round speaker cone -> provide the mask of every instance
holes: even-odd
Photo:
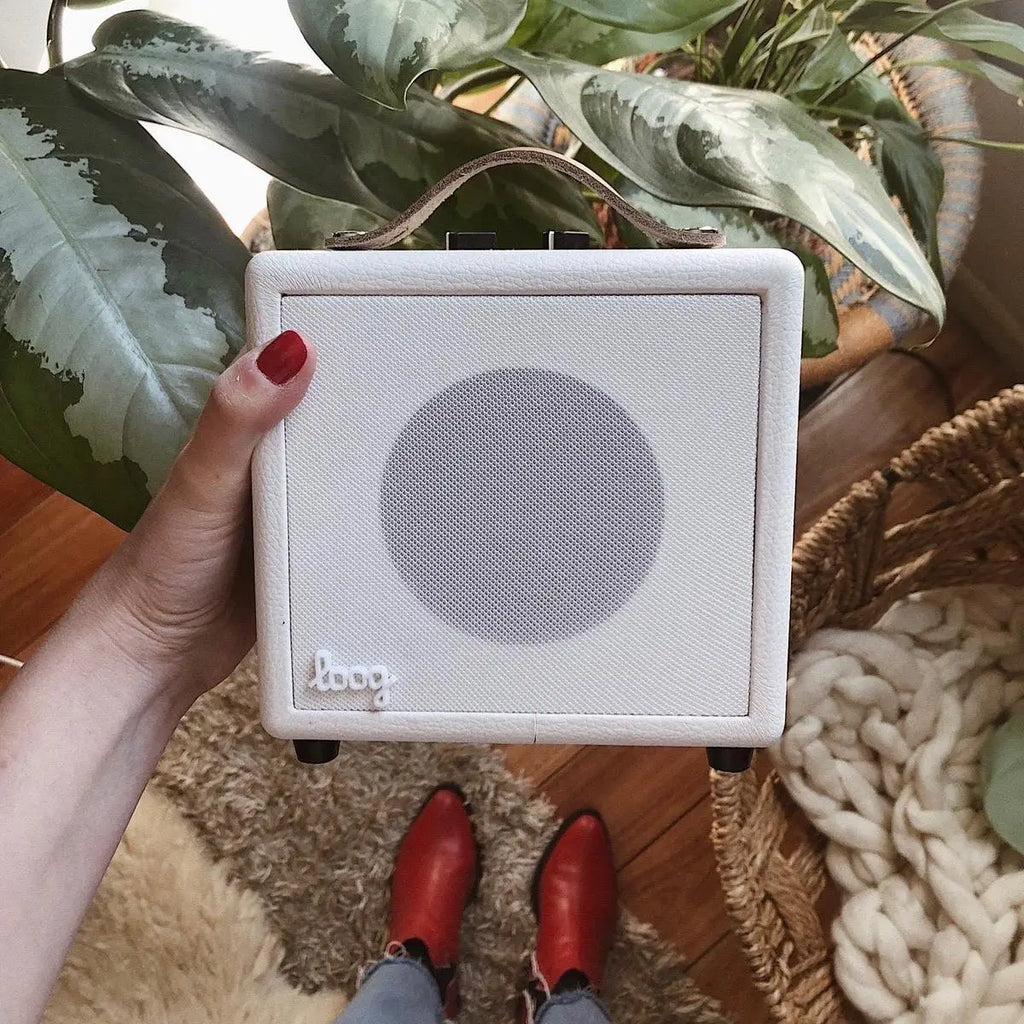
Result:
[[[542,643],[565,639],[597,625],[623,605],[645,578],[656,555],[664,519],[663,483],[652,449],[635,421],[605,393],[570,375],[534,368],[501,368],[458,381],[430,399],[405,425],[387,459],[380,495],[380,517],[387,550],[404,582],[428,608],[452,627],[491,641],[510,644]]]

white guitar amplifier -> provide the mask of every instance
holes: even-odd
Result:
[[[273,736],[303,740],[343,739],[761,746],[776,740],[783,726],[803,274],[798,260],[783,250],[269,252],[252,260],[247,278],[250,343],[261,346],[284,329],[295,329],[319,349],[319,369],[304,401],[260,446],[253,467],[260,674],[264,725]]]

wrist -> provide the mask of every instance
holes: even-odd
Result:
[[[82,620],[72,609],[49,633],[3,695],[1,721],[9,730],[7,746],[12,762],[28,767],[39,760],[63,759],[63,763],[80,762],[98,777],[114,777],[143,787],[189,704],[178,692],[141,672],[97,629],[91,619]],[[36,749],[43,719],[51,735],[50,751]]]
[[[143,716],[173,728],[199,695],[190,691],[187,678],[174,670],[165,658],[159,657],[154,643],[140,626],[138,617],[131,608],[127,588],[119,584],[115,573],[108,572],[109,562],[86,586],[66,614],[54,628],[36,657],[52,650],[61,662],[67,663],[94,699],[109,699],[128,715]]]

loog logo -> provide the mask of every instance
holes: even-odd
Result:
[[[326,649],[321,649],[316,652],[314,660],[315,669],[313,678],[307,682],[310,688],[323,692],[357,691],[368,690],[372,692],[373,709],[380,710],[387,708],[392,702],[392,687],[396,680],[389,671],[386,665],[342,665],[335,662],[333,653]]]

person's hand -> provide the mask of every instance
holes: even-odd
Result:
[[[78,603],[143,682],[172,693],[182,709],[229,674],[255,641],[251,525],[250,461],[258,440],[301,401],[315,370],[315,351],[296,332],[287,331],[258,351],[242,354],[218,379],[193,433],[159,493],[117,553],[92,580]]]

